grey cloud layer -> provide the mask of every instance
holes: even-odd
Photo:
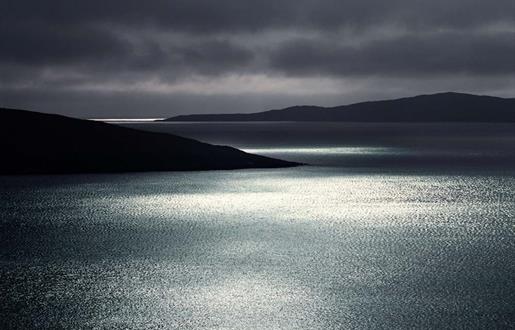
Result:
[[[511,0],[436,0],[432,1],[414,0],[348,0],[264,0],[260,1],[230,0],[156,0],[143,2],[139,0],[48,0],[4,0],[0,5],[0,99],[15,89],[37,90],[41,93],[54,93],[56,88],[89,86],[100,83],[122,84],[152,80],[172,84],[194,77],[221,77],[229,75],[262,75],[299,78],[322,77],[357,79],[372,77],[413,80],[456,75],[467,75],[476,80],[497,76],[506,81],[515,74],[515,2]]]
[[[358,46],[342,46],[330,40],[294,40],[274,51],[271,56],[271,66],[279,71],[292,75],[308,75],[315,74],[338,75],[362,75],[367,74],[378,75],[411,76],[465,73],[473,74],[502,75],[515,73],[515,32],[472,34],[461,32],[444,32],[425,35],[409,35],[387,40],[381,40]]]
[[[210,0],[157,0],[141,2],[140,0],[82,0],[78,1],[60,0],[39,1],[35,0],[4,0],[2,7],[5,16],[13,21],[20,20],[45,21],[60,25],[100,23],[106,22],[124,25],[153,25],[197,32],[216,31],[234,32],[234,30],[256,30],[272,28],[305,26],[310,28],[329,29],[340,26],[368,27],[372,24],[391,21],[408,26],[438,26],[451,27],[483,25],[501,21],[512,21],[514,5],[512,0],[485,1],[481,0],[434,0],[430,1],[418,0],[346,0],[263,0],[259,1],[229,0],[214,1]]]

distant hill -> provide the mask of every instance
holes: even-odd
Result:
[[[10,109],[0,108],[0,174],[51,173],[108,172],[143,171],[204,170],[239,169],[246,168],[270,168],[294,166],[299,164],[246,153],[237,149],[225,146],[216,146],[169,134],[148,132],[97,122],[70,118],[62,116]]]
[[[348,105],[332,107],[306,106],[296,106],[278,110],[272,110],[263,112],[246,114],[213,114],[183,115],[169,118],[164,121],[334,121],[357,122],[515,122],[515,98],[506,98],[483,96],[449,92],[430,95],[426,95],[390,100],[365,102]]]

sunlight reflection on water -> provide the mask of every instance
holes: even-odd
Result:
[[[218,328],[361,328],[480,327],[507,326],[513,320],[515,288],[511,280],[515,267],[511,260],[515,250],[515,176],[491,173],[448,174],[357,172],[332,168],[302,167],[293,169],[170,173],[1,178],[0,192],[1,232],[1,277],[0,292],[5,326],[170,328],[199,327]]]
[[[332,154],[350,155],[359,154],[384,154],[401,153],[403,150],[400,148],[372,147],[291,147],[287,148],[246,148],[242,150],[250,153],[283,154],[294,154],[298,153],[307,154],[325,154],[323,155]]]

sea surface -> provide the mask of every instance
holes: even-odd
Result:
[[[478,329],[515,328],[515,125],[487,124],[369,124],[293,123],[130,123],[122,125],[143,129],[180,134],[213,143],[233,145],[248,151],[309,164],[298,168],[199,172],[172,172],[0,177],[0,328],[194,329],[199,328],[257,329]]]

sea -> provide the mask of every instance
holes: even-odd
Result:
[[[0,176],[0,329],[221,329],[492,329],[515,328],[515,124],[418,124],[376,123],[214,122],[210,123],[127,121],[116,124],[134,128],[176,134],[211,143],[235,146],[246,151],[307,164],[293,168],[220,171],[18,176]]]

